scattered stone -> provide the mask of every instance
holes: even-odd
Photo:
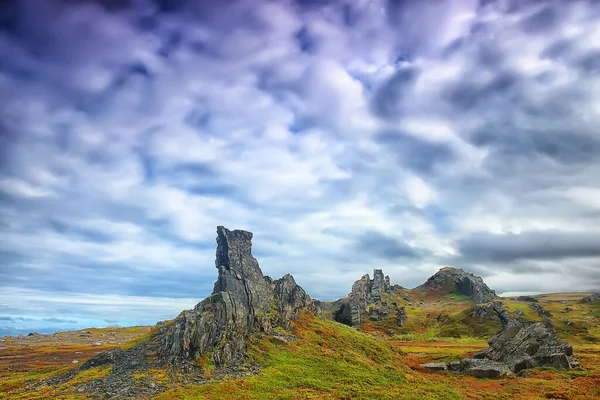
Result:
[[[76,364],[80,362],[78,360],[74,360],[73,359],[72,364]]]
[[[584,302],[592,302],[599,301],[600,299],[600,292],[596,292],[588,296],[583,297],[582,300]]]
[[[542,306],[538,304],[529,303],[530,307],[535,310],[542,319],[543,320],[545,325],[551,327],[552,327],[552,322],[550,319],[551,315],[552,316],[551,312],[544,310]]]
[[[422,365],[426,371],[444,371],[448,369],[448,367],[446,363],[440,362],[434,362],[432,363],[427,363]]]
[[[481,321],[484,319],[490,319],[499,321],[503,324],[507,323],[510,318],[510,316],[506,310],[504,310],[502,303],[498,301],[483,304],[479,304],[474,307],[473,317]]]
[[[508,365],[500,362],[487,359],[482,359],[468,358],[460,361],[460,365],[458,372],[480,378],[500,378],[512,374],[512,372]]]
[[[91,345],[97,347],[99,346],[102,346],[102,343],[100,342],[96,342]]]
[[[449,363],[448,364],[448,369],[451,371],[455,372],[459,372],[461,368],[461,361],[453,361]]]

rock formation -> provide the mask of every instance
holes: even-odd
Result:
[[[191,310],[186,311],[176,319],[172,325],[161,330],[161,343],[160,354],[172,360],[193,360],[210,351],[215,367],[239,365],[246,359],[246,340],[250,334],[260,331],[276,335],[275,327],[281,327],[288,331],[291,327],[290,320],[298,316],[299,311],[308,310],[318,313],[318,308],[314,302],[289,274],[276,281],[264,276],[251,252],[252,233],[240,230],[230,231],[223,227],[218,227],[216,266],[219,272],[212,294]]]
[[[531,296],[519,296],[515,299],[518,301],[533,302],[538,303],[538,300],[535,298]]]
[[[478,303],[483,303],[494,300],[496,296],[495,292],[488,287],[481,278],[463,270],[450,267],[446,267],[441,269],[435,274],[428,279],[425,283],[416,288],[416,290],[444,290],[457,291],[468,296]]]
[[[510,315],[508,313],[503,307],[502,303],[498,301],[494,301],[486,304],[479,304],[475,306],[473,313],[473,318],[480,320],[487,319],[485,318],[500,321],[503,325],[507,324],[510,319]]]
[[[540,322],[532,323],[513,318],[509,318],[499,302],[494,302],[492,307],[505,326],[488,341],[490,347],[477,353],[471,358],[453,362],[448,364],[448,369],[455,372],[463,373],[479,377],[494,378],[505,376],[526,369],[541,366],[547,366],[559,369],[569,369],[580,365],[573,355],[572,345],[558,339],[553,328]],[[432,370],[432,367],[423,366]]]
[[[184,311],[174,320],[159,326],[158,331],[148,341],[126,350],[116,349],[102,353],[62,377],[56,378],[57,382],[71,379],[78,372],[101,365],[111,364],[113,373],[81,389],[104,394],[119,390],[120,396],[145,397],[160,390],[160,385],[140,387],[132,375],[136,371],[169,365],[171,372],[187,372],[187,378],[200,383],[204,378],[200,358],[211,360],[217,374],[221,370],[234,374],[247,360],[246,343],[252,335],[263,332],[286,341],[294,338],[290,333],[291,322],[304,309],[320,315],[319,303],[312,300],[289,274],[275,281],[263,274],[251,252],[252,233],[240,230],[230,231],[221,226],[217,228],[216,266],[219,273],[212,294],[196,305],[194,309]]]
[[[395,320],[397,325],[402,325],[406,319],[406,314],[404,308],[399,306],[397,302],[393,301],[389,298],[391,287],[389,277],[384,275],[381,269],[375,269],[373,279],[367,274],[362,277],[353,284],[352,290],[347,299],[336,302],[339,306],[332,314],[334,319],[339,322],[345,323],[354,327],[360,329],[365,322],[370,321],[381,321],[390,318]]]
[[[582,300],[584,302],[591,302],[600,301],[600,292],[596,292],[588,296],[583,297]]]

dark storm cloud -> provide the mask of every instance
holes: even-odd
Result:
[[[356,240],[356,247],[363,252],[370,254],[375,257],[394,260],[404,258],[419,258],[420,256],[419,250],[412,247],[398,239],[381,232],[369,231]]]
[[[390,119],[398,118],[402,116],[402,107],[405,101],[409,101],[410,85],[418,78],[418,70],[413,67],[407,66],[400,66],[396,72],[376,91],[372,102],[373,112],[381,118]]]
[[[379,134],[376,140],[389,151],[397,156],[399,163],[420,174],[428,174],[433,172],[437,166],[445,165],[455,160],[457,156],[451,147],[444,143],[436,143],[421,139],[419,137],[398,131],[390,131]]]
[[[596,257],[600,256],[600,233],[596,232],[578,233],[580,232],[542,231],[530,231],[517,234],[494,234],[483,232],[477,233],[458,241],[458,248],[462,256],[469,260],[475,261],[508,262],[523,259],[554,260],[567,258]]]
[[[468,110],[491,103],[493,103],[493,99],[499,97],[511,97],[510,90],[516,86],[521,78],[517,74],[509,72],[499,72],[491,82],[481,84],[465,81],[459,83],[449,89],[446,94],[448,100],[453,106]]]
[[[525,18],[519,24],[524,31],[531,34],[543,34],[554,30],[560,21],[556,8],[551,4],[545,6],[540,10]]]

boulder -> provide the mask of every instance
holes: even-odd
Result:
[[[440,362],[436,362],[432,363],[427,363],[422,365],[423,367],[426,371],[444,371],[448,369],[448,367],[446,363]]]
[[[480,359],[468,358],[460,361],[457,372],[463,373],[469,375],[480,378],[500,378],[512,374],[511,369],[506,364],[488,359]]]
[[[524,369],[542,366],[553,367],[557,369],[568,369],[577,363],[573,355],[572,346],[556,337],[556,333],[553,328],[547,326],[542,323],[530,323],[512,318],[505,326],[488,341],[489,348],[481,351],[473,356],[478,359],[486,359],[499,362],[505,365],[514,373]]]
[[[510,318],[509,314],[504,310],[500,302],[493,302],[481,307],[480,310],[488,311],[494,311],[503,324],[503,328],[488,340],[489,347],[477,353],[472,357],[449,363],[447,367],[451,371],[484,378],[498,378],[527,369],[537,367],[552,367],[558,369],[568,369],[581,366],[573,354],[572,346],[566,342],[559,340],[553,327],[542,322],[532,323],[516,318]]]

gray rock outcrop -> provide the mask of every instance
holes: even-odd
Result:
[[[521,370],[541,366],[547,366],[559,369],[568,369],[579,365],[573,354],[572,346],[566,342],[558,340],[555,330],[539,322],[533,323],[515,319],[511,319],[505,326],[488,341],[490,347],[475,354],[474,358],[490,360],[506,364],[513,373]]]
[[[488,341],[489,347],[477,353],[473,357],[451,362],[447,366],[450,371],[461,373],[484,378],[497,378],[516,373],[522,370],[542,366],[552,367],[558,369],[568,369],[580,366],[573,354],[572,346],[566,342],[558,339],[552,326],[541,322],[533,323],[517,318],[513,318],[503,307],[501,302],[493,302],[475,307],[475,314],[488,317],[493,311],[504,326]]]
[[[247,343],[255,334],[263,332],[272,336],[274,340],[288,341],[295,338],[291,335],[292,321],[303,311],[321,314],[318,302],[311,299],[289,274],[275,281],[264,275],[251,251],[252,233],[240,230],[231,231],[221,226],[217,230],[216,264],[218,275],[212,294],[196,305],[194,309],[184,311],[176,318],[157,327],[158,331],[147,341],[126,350],[118,348],[102,353],[64,375],[52,378],[52,384],[70,381],[77,373],[96,366],[109,364],[113,367],[109,376],[81,385],[80,390],[104,396],[118,393],[119,398],[146,398],[164,389],[165,383],[155,382],[141,387],[134,375],[140,371],[169,366],[172,374],[186,373],[185,379],[200,383],[205,380],[202,364],[209,359],[214,367],[213,377],[238,376],[255,371],[257,367],[251,363],[247,363]]]
[[[160,331],[161,343],[159,354],[172,360],[193,360],[210,351],[213,363],[216,367],[238,365],[244,362],[246,357],[246,341],[249,335],[255,332],[264,332],[276,335],[275,327],[280,327],[288,331],[291,327],[291,320],[297,317],[301,311],[306,310],[318,313],[318,306],[294,280],[289,273],[277,281],[263,275],[257,261],[251,253],[251,245],[252,233],[239,230],[230,231],[220,225],[217,230],[216,266],[218,270],[218,277],[212,294],[201,302],[192,310],[185,311],[169,326]]]
[[[503,325],[507,324],[510,319],[510,315],[508,313],[503,307],[502,303],[498,301],[488,303],[484,304],[479,304],[474,307],[473,318],[480,320],[486,319],[490,319],[500,321]]]
[[[484,282],[482,278],[466,271],[450,267],[446,267],[441,269],[435,274],[428,279],[425,283],[415,289],[420,290],[439,289],[448,288],[453,289],[471,298],[478,303],[483,303],[491,301],[497,297],[494,291],[489,288]]]
[[[382,301],[385,293],[389,293],[391,289],[389,277],[384,276],[381,269],[374,269],[374,279],[372,281],[367,273],[354,283],[348,298],[348,306],[350,310],[350,320],[353,327],[360,328],[367,319],[376,320],[380,320],[386,317],[389,313],[388,307],[377,307],[387,305]],[[366,315],[368,305],[374,305],[371,309],[368,318]]]
[[[580,366],[573,354],[572,346],[565,342],[558,339],[555,330],[541,322],[532,323],[517,319],[509,319],[501,330],[488,341],[490,347],[477,353],[473,357],[450,363],[447,368],[452,371],[484,378],[497,378],[516,373],[522,370],[542,366],[552,367],[558,369],[568,369]],[[504,317],[499,317],[504,321]]]
[[[588,296],[583,297],[582,300],[584,302],[591,302],[600,301],[600,292],[596,292]]]
[[[531,296],[519,296],[515,299],[518,301],[533,302],[537,303],[538,301],[537,299]]]

